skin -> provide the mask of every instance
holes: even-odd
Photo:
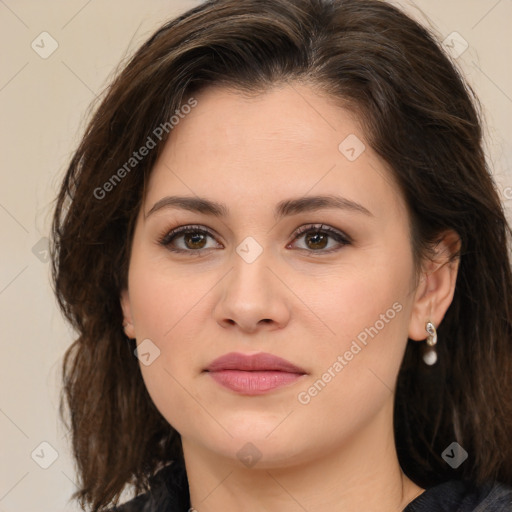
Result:
[[[395,450],[392,418],[395,383],[408,338],[421,341],[426,339],[425,322],[429,319],[438,327],[453,297],[458,263],[446,263],[457,237],[448,231],[437,249],[436,261],[424,261],[417,281],[409,236],[409,218],[405,203],[384,162],[372,151],[355,116],[304,84],[277,87],[252,98],[224,88],[208,88],[196,96],[198,104],[173,130],[149,180],[146,196],[136,223],[127,288],[121,295],[126,335],[140,342],[149,338],[161,353],[150,365],[139,364],[149,394],[162,415],[181,434],[193,508],[200,512],[233,511],[399,511],[423,491],[402,473]],[[214,359],[228,352],[270,352],[306,370],[307,374],[294,383],[259,396],[241,395],[218,385],[204,369]],[[348,349],[361,332],[373,325],[397,302],[402,308],[306,405],[298,400]],[[363,205],[369,212],[331,208],[299,212],[276,221],[272,212],[279,201],[316,195],[338,195]],[[156,202],[169,195],[198,196],[224,204],[230,214],[220,217],[167,206],[147,215]],[[195,223],[214,232],[200,244],[183,236],[174,239],[174,246],[190,252],[177,254],[158,243],[160,238],[176,227]],[[307,234],[293,240],[298,226],[321,223],[347,234],[353,241],[343,246],[330,236],[308,241]],[[349,134],[355,134],[367,147],[358,158],[351,162],[337,147]],[[250,264],[235,249],[250,235],[262,247],[262,253]],[[249,468],[236,453],[252,451],[262,457]]]

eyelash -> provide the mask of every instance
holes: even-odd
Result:
[[[349,236],[339,231],[322,224],[303,225],[297,229],[294,235],[292,242],[294,242],[309,232],[316,233],[326,234],[332,237],[340,246],[327,250],[321,249],[317,250],[305,249],[299,249],[312,253],[328,254],[340,250],[343,246],[350,245],[352,241]],[[169,250],[175,253],[186,253],[190,255],[198,256],[210,249],[200,249],[196,250],[192,249],[185,250],[171,247],[171,244],[178,236],[188,234],[188,233],[209,235],[210,237],[215,238],[215,235],[209,230],[199,225],[188,225],[182,226],[165,233],[159,240],[159,244],[165,247]]]

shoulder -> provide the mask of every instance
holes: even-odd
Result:
[[[175,461],[160,470],[149,480],[150,488],[148,492],[142,494],[123,504],[108,510],[108,512],[171,512],[188,510],[189,506],[189,494],[185,468],[182,464]]]
[[[491,482],[478,486],[468,481],[456,480],[451,480],[428,489],[413,501],[405,508],[404,512],[478,512],[482,511],[491,512],[512,512],[512,487],[498,482]]]

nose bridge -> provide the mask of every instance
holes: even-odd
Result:
[[[271,251],[263,248],[253,237],[247,237],[236,248],[232,256],[232,269],[224,282],[222,293],[215,311],[216,320],[224,326],[236,324],[244,330],[252,331],[263,325],[269,324],[282,326],[286,322],[289,315],[288,299],[281,283],[275,276],[278,269],[270,270],[277,265]]]
[[[265,249],[253,237],[248,237],[237,246],[233,255],[233,269],[229,280],[228,281],[229,291],[238,295],[238,299],[250,303],[248,302],[266,301],[267,296],[271,294],[271,290],[273,286],[269,279],[272,275],[268,267],[272,266],[271,250]]]

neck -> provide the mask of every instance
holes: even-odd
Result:
[[[389,403],[370,424],[322,453],[314,450],[308,454],[290,458],[286,461],[264,461],[264,457],[251,468],[244,467],[238,460],[222,456],[186,438],[182,438],[192,508],[199,512],[234,511],[257,512],[264,510],[270,512],[324,511],[349,512],[400,512],[423,490],[406,477],[401,469],[397,458],[392,427],[392,402]],[[261,448],[262,453],[269,453],[270,446],[255,442]]]

